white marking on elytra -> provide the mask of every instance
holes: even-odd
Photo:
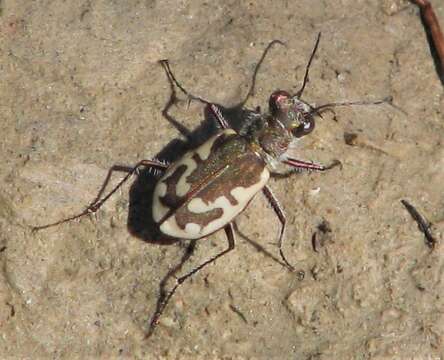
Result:
[[[162,233],[173,237],[180,238],[181,238],[183,233],[187,233],[179,227],[177,223],[176,218],[173,214],[161,224],[159,228]]]
[[[231,195],[240,203],[245,203],[251,200],[251,199],[258,191],[264,187],[269,178],[270,172],[265,167],[261,174],[259,182],[247,188],[239,186],[231,190]]]
[[[178,180],[175,191],[177,196],[182,197],[186,195],[190,190],[191,184],[186,181],[188,177],[197,167],[197,162],[192,158],[196,153],[203,162],[209,157],[213,145],[217,138],[223,135],[231,135],[237,133],[231,129],[227,129],[221,132],[220,132],[212,137],[196,149],[188,152],[167,170],[156,186],[153,196],[153,218],[155,222],[159,222],[167,213],[170,209],[165,206],[160,202],[160,198],[166,195],[167,188],[164,181],[172,175],[180,165],[185,165],[186,170]]]
[[[220,218],[214,220],[205,226],[201,231],[202,236],[208,235],[224,226],[230,222],[247,206],[249,202],[260,189],[265,185],[269,178],[270,174],[267,168],[264,168],[261,174],[260,179],[257,183],[247,188],[243,187],[237,187],[229,192],[237,200],[238,204],[232,205],[224,195],[215,200],[214,204],[218,202],[222,206],[218,206],[224,211]]]
[[[154,222],[158,222],[168,213],[169,209],[169,208],[165,206],[160,202],[160,198],[164,196],[166,196],[165,195],[167,191],[167,185],[163,182],[159,182],[156,187],[153,196],[152,214]]]
[[[191,184],[189,184],[186,180],[189,175],[197,168],[197,163],[191,158],[194,154],[194,152],[189,152],[178,162],[176,168],[179,166],[183,165],[187,166],[185,171],[180,178],[177,183],[176,190],[176,195],[179,196],[185,196],[188,192],[190,190]]]
[[[189,211],[197,214],[206,212],[210,210],[208,205],[204,203],[202,199],[197,197],[192,199],[191,199],[187,206]]]
[[[159,227],[162,233],[176,238],[191,239],[197,239],[203,236],[201,234],[202,227],[195,223],[190,223],[186,224],[185,229],[182,229],[177,223],[175,215],[172,215],[163,222]]]
[[[185,232],[191,235],[199,235],[200,232],[202,227],[199,225],[195,223],[187,223],[185,227]]]
[[[236,134],[234,130],[230,129],[227,129],[215,135],[208,140],[196,149],[187,153],[182,159],[178,161],[173,170],[179,166],[184,165],[186,166],[186,171],[182,175],[178,181],[176,189],[176,196],[185,196],[189,192],[191,185],[187,182],[187,178],[197,167],[197,162],[192,158],[196,153],[203,162],[210,156],[212,147],[214,143],[220,136],[225,135]],[[172,174],[172,171],[167,173]]]
[[[230,191],[231,195],[237,200],[238,204],[234,205],[230,203],[226,196],[221,196],[217,198],[212,202],[206,204],[198,197],[191,199],[187,206],[189,211],[199,214],[217,208],[221,208],[223,212],[222,216],[212,221],[197,232],[196,224],[188,223],[183,230],[178,225],[175,216],[170,216],[160,227],[161,231],[165,234],[176,238],[197,239],[213,233],[232,221],[248,204],[255,194],[260,191],[269,179],[270,173],[268,169],[264,168],[258,182],[247,188],[243,187],[236,187]]]
[[[214,143],[221,135],[225,135],[226,136],[236,134],[235,130],[229,129],[225,129],[225,130],[215,135],[195,150],[195,151],[199,156],[202,160],[206,160],[209,156],[211,154],[211,150]]]
[[[193,198],[188,204],[188,210],[191,212],[196,213],[198,214],[207,212],[217,208],[220,208],[224,210],[229,208],[232,207],[232,206],[229,201],[225,196],[221,196],[217,198],[212,202],[210,202],[207,204],[200,198]]]

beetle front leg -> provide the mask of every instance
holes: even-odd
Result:
[[[146,338],[150,337],[153,333],[159,322],[159,320],[163,312],[167,305],[179,286],[187,279],[199,271],[203,268],[229,252],[234,249],[235,245],[235,239],[233,227],[232,223],[230,223],[223,228],[227,236],[228,245],[227,249],[212,257],[203,263],[184,275],[176,279],[176,283],[170,291],[160,302],[155,313],[152,318]]]
[[[82,217],[88,214],[97,212],[102,205],[133,175],[138,173],[141,167],[157,168],[162,170],[166,169],[168,165],[160,161],[156,160],[141,160],[139,163],[128,171],[128,168],[122,166],[116,165],[109,169],[107,176],[99,192],[93,201],[87,206],[85,210],[77,214],[61,220],[48,224],[40,226],[33,226],[32,231],[37,231],[62,224]],[[125,170],[129,173],[106,195],[102,199],[101,197],[114,171],[125,171]]]
[[[226,129],[231,127],[230,126],[223,115],[219,107],[215,104],[211,104],[213,103],[207,105],[210,112],[213,114],[217,121],[219,125],[222,129]]]
[[[342,167],[342,163],[338,160],[333,160],[329,165],[324,165],[308,161],[299,160],[292,158],[288,157],[284,160],[281,160],[280,164],[273,169],[273,175],[277,177],[285,178],[290,176],[294,174],[294,173],[318,171],[323,172],[331,169],[337,166]]]
[[[316,163],[299,160],[289,157],[285,160],[283,160],[283,163],[290,166],[297,171],[303,170],[316,171],[325,171],[337,166],[342,166],[342,163],[338,160],[333,160],[331,164],[326,166],[319,164]]]
[[[294,271],[295,269],[288,261],[285,256],[282,249],[284,236],[286,227],[286,217],[284,212],[279,202],[272,192],[268,186],[263,187],[263,192],[265,196],[275,212],[278,218],[281,223],[281,228],[278,241],[279,252],[282,259],[287,268],[291,271]]]

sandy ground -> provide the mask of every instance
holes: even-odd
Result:
[[[416,7],[403,1],[375,0],[226,1],[219,4],[201,1],[33,1],[5,0],[0,2],[0,105],[1,109],[0,192],[0,358],[40,359],[113,358],[168,359],[444,359],[444,249],[440,243],[433,252],[399,200],[408,199],[433,223],[433,234],[442,243],[444,230],[444,157],[443,92]],[[239,218],[236,251],[211,265],[178,290],[151,339],[143,339],[159,298],[159,284],[169,271],[179,264],[188,244],[154,245],[149,207],[154,180],[145,173],[108,201],[95,219],[88,218],[33,234],[29,228],[75,214],[95,197],[112,164],[131,165],[160,154],[172,158],[180,156],[185,138],[178,127],[161,115],[170,95],[169,83],[157,60],[168,58],[177,77],[194,93],[228,107],[245,96],[254,67],[266,45],[275,38],[286,42],[287,46],[273,48],[257,76],[257,92],[246,105],[266,109],[269,94],[276,89],[298,90],[316,35],[322,30],[322,39],[303,98],[313,104],[347,100],[378,99],[391,95],[401,111],[388,105],[340,108],[318,120],[316,129],[295,152],[295,156],[327,163],[339,158],[344,166],[321,174],[305,174],[269,181],[285,209],[289,222],[284,252],[299,271],[291,273],[280,265],[277,249],[278,220],[260,195]],[[189,108],[183,99],[169,110],[172,117],[191,132],[206,125],[202,104],[192,103]],[[226,246],[223,231],[201,241],[182,271],[189,270]],[[444,3],[433,1],[438,16],[444,24]],[[315,231],[322,245],[315,253],[311,239]],[[329,223],[331,233],[317,230],[323,221]],[[198,140],[202,130],[191,136]],[[346,143],[352,133],[358,137]],[[114,183],[123,175],[116,173]]]

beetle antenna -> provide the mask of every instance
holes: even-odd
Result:
[[[393,104],[393,97],[391,96],[387,96],[387,97],[380,100],[372,101],[351,101],[343,102],[329,103],[321,105],[317,107],[312,108],[311,113],[314,113],[319,114],[321,110],[335,108],[333,107],[348,106],[359,106],[363,105],[365,106],[374,105],[378,105],[382,104],[387,103],[404,114],[406,115],[405,111],[399,107]]]
[[[249,98],[254,94],[255,90],[256,80],[258,72],[270,49],[276,44],[286,46],[286,44],[280,40],[276,39],[269,43],[263,52],[262,55],[254,69],[251,83],[248,91],[244,99],[238,104],[234,107],[243,107]],[[212,104],[210,102],[198,96],[192,94],[185,89],[178,81],[173,74],[167,59],[159,61],[166,71],[167,75],[174,84],[191,100],[196,100],[208,105]]]
[[[391,96],[390,96],[383,99],[374,101],[348,101],[344,102],[330,103],[324,104],[314,108],[313,111],[318,111],[323,109],[328,108],[343,106],[353,106],[360,105],[358,106],[365,105],[378,105],[384,103],[391,103],[393,99],[392,98]]]
[[[275,44],[280,44],[278,45],[286,46],[286,44],[280,40],[276,39],[272,41],[271,41],[264,50],[261,57],[256,65],[254,69],[252,78],[249,90],[246,95],[244,99],[236,106],[239,107],[243,107],[245,103],[246,103],[250,96],[254,95],[256,82],[257,75],[259,70],[269,51]]]
[[[305,73],[301,89],[296,93],[296,97],[300,98],[302,95],[306,85],[308,81],[309,71],[311,64],[317,50],[320,40],[321,36],[321,32],[319,32],[316,40],[315,45],[313,49],[308,63],[306,67]]]

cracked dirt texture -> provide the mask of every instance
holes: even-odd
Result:
[[[1,113],[0,180],[0,358],[263,359],[444,359],[444,246],[444,156],[443,87],[436,73],[417,8],[407,2],[385,0],[212,2],[198,1],[18,1],[0,1],[0,103]],[[247,92],[253,69],[266,45],[275,38],[286,42],[286,46],[272,48],[257,77],[257,91],[246,106],[266,110],[269,93],[277,89],[298,90],[317,33],[322,31],[322,38],[303,99],[313,104],[347,100],[378,99],[391,95],[401,111],[388,105],[341,108],[318,119],[315,131],[301,142],[293,155],[326,163],[339,158],[344,166],[321,174],[302,174],[269,182],[289,218],[284,252],[299,271],[292,274],[279,265],[277,247],[278,221],[260,195],[238,219],[237,249],[200,273],[178,290],[151,339],[144,338],[159,295],[159,284],[168,271],[179,263],[188,244],[160,245],[150,242],[149,200],[154,181],[147,173],[129,184],[107,202],[94,221],[85,219],[33,234],[29,228],[75,214],[94,198],[112,164],[134,165],[139,159],[165,154],[174,158],[180,155],[185,137],[161,113],[170,96],[170,86],[157,60],[168,58],[178,79],[194,93],[228,107],[234,104]],[[207,127],[202,105],[181,100],[169,110],[172,117],[191,131]],[[431,253],[416,225],[399,200],[408,199],[434,224],[432,230],[439,243]],[[200,242],[182,271],[192,268],[226,246],[223,231]],[[312,247],[312,235],[324,220],[332,231],[318,234],[321,246],[316,253]],[[433,1],[437,16],[444,24],[444,3]],[[123,175],[116,173],[114,183]]]

